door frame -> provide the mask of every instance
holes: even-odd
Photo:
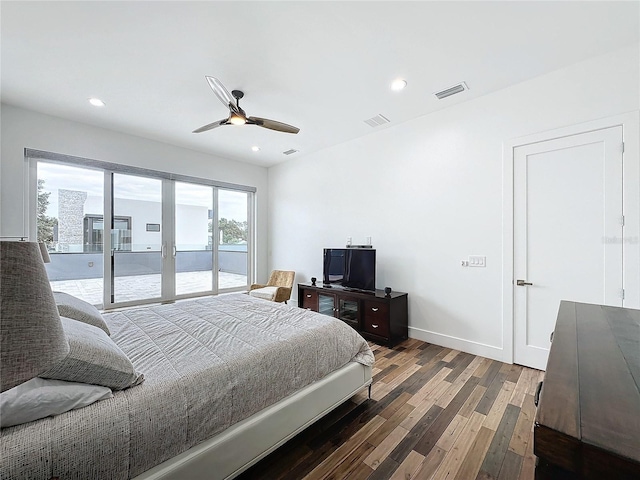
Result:
[[[514,354],[514,335],[515,331],[514,300],[515,288],[514,281],[514,170],[515,148],[616,126],[622,126],[624,147],[623,162],[623,213],[625,217],[625,230],[623,256],[623,287],[625,291],[624,305],[631,308],[640,308],[640,110],[618,115],[507,140],[503,144],[503,180],[502,203],[503,236],[502,249],[502,361],[513,364]]]

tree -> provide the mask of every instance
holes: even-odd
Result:
[[[219,221],[219,229],[222,233],[222,244],[231,244],[246,243],[248,235],[248,226],[247,221],[241,222],[233,219],[229,220],[225,218],[221,218]]]
[[[46,211],[49,204],[49,197],[52,192],[44,192],[44,185],[45,181],[42,179],[38,179],[37,192],[37,238],[38,242],[43,242],[48,245],[53,243],[54,239],[54,228],[58,222],[56,218],[47,216]]]

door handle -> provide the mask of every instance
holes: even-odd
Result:
[[[533,283],[527,282],[524,280],[517,279],[516,284],[518,286],[529,286],[533,285]]]

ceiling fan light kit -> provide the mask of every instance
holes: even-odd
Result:
[[[229,118],[229,122],[234,125],[243,125],[247,123],[247,122],[246,118],[237,114],[233,113]]]
[[[217,97],[230,110],[229,117],[203,126],[193,131],[193,133],[199,133],[213,129],[223,125],[243,125],[248,124],[286,133],[298,134],[299,128],[277,121],[264,118],[247,116],[243,109],[240,107],[239,102],[244,96],[243,92],[239,90],[234,90],[230,93],[219,80],[214,77],[206,76],[205,78]]]

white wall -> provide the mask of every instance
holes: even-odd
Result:
[[[268,278],[267,263],[267,218],[268,176],[266,168],[229,160],[158,142],[70,121],[3,104],[0,108],[1,155],[0,162],[0,236],[22,236],[28,231],[23,212],[23,196],[26,183],[24,171],[24,149],[28,148],[168,172],[256,187],[257,244],[257,275],[260,280]]]
[[[269,268],[296,269],[296,281],[303,282],[322,275],[322,247],[344,246],[348,235],[357,245],[370,235],[377,250],[377,285],[409,293],[409,336],[499,359],[508,359],[503,355],[502,250],[503,143],[513,138],[639,109],[639,47],[633,46],[531,80],[503,90],[292,161],[269,169]],[[462,268],[459,261],[471,255],[487,255],[487,268]],[[628,218],[626,223],[637,232],[640,218]],[[638,164],[637,147],[624,161]],[[629,266],[632,276],[638,277],[638,264]],[[637,300],[639,289],[636,281],[634,293]]]

